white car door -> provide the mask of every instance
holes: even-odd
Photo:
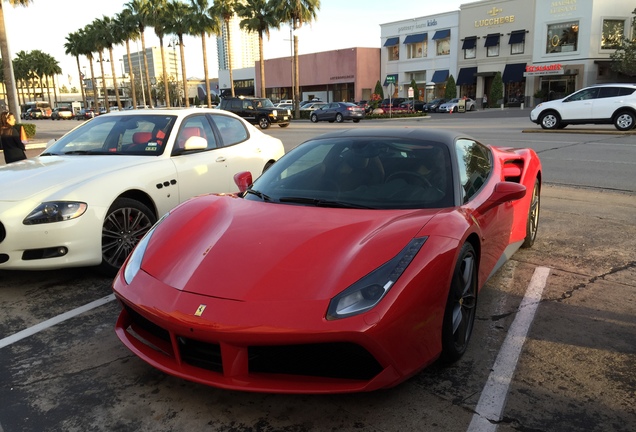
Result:
[[[623,104],[624,96],[620,95],[621,87],[600,87],[598,98],[594,100],[592,115],[594,119],[610,119],[615,111]]]
[[[250,126],[248,129],[241,120],[228,116],[216,115],[212,117],[221,137],[221,142],[226,160],[226,164],[230,180],[230,190],[234,192],[238,192],[238,188],[233,181],[233,176],[237,173],[243,171],[250,171],[254,179],[260,176],[268,159],[267,155],[269,152],[264,146],[268,146],[269,136]]]
[[[571,95],[563,100],[559,111],[563,120],[583,120],[592,118],[593,105],[595,100],[598,95],[599,89],[597,88],[587,88]]]
[[[222,193],[231,191],[231,176],[228,171],[227,160],[228,149],[220,147],[217,141],[210,123],[205,115],[193,115],[184,120],[177,132],[176,139],[172,150],[171,159],[177,171],[177,179],[180,196],[178,202],[183,202],[191,197],[208,193]],[[207,149],[190,151],[184,149],[185,141],[194,136],[204,137],[208,143]]]

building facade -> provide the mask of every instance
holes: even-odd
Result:
[[[636,6],[635,2],[603,0],[599,1],[569,0],[536,0],[536,7],[534,31],[535,37],[532,60],[524,75],[528,83],[528,87],[538,98],[547,99],[561,98],[581,88],[598,83],[619,82],[633,82],[634,78],[618,74],[610,69],[611,55],[624,38],[632,38],[634,30],[631,26],[632,12]]]
[[[459,11],[445,13],[384,24],[381,24],[381,82],[384,87],[384,96],[407,97],[411,82],[414,80],[420,93],[415,99],[430,100],[444,95],[446,80],[451,73],[456,77],[458,53],[459,31]]]
[[[239,69],[253,67],[254,63],[260,59],[258,33],[254,32],[248,32],[241,29],[239,24],[241,20],[236,14],[229,20],[229,40],[231,41],[232,69]],[[218,62],[220,70],[229,70],[229,53],[230,47],[228,44],[228,33],[225,25],[222,25],[222,30],[221,37],[217,39]]]
[[[363,100],[369,100],[376,84],[380,73],[380,53],[378,48],[349,48],[302,55],[298,55],[299,69],[299,79],[300,95],[303,100],[310,100],[316,98],[329,102],[335,101],[344,102]],[[289,99],[293,99],[292,82],[292,56],[265,60],[265,73],[266,95],[274,101]],[[255,95],[260,95],[260,67],[258,62],[253,70],[255,74]]]

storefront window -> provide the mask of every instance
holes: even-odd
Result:
[[[578,50],[578,39],[579,21],[572,21],[570,22],[566,22],[548,25],[547,30],[547,40],[546,53],[549,54],[554,53],[573,52]]]
[[[476,58],[476,47],[472,46],[474,47],[469,49],[464,49],[464,58],[467,59],[471,59]]]
[[[624,20],[618,20],[604,19],[603,22],[603,31],[601,41],[601,49],[615,49],[621,46],[623,40],[624,34]]]
[[[525,43],[524,42],[520,42],[522,43],[511,44],[511,53],[512,55],[519,54],[523,54],[525,46],[524,48]]]
[[[419,58],[426,57],[427,45],[427,41],[409,44],[406,44],[407,54],[407,58]]]
[[[450,53],[450,37],[442,39],[440,39],[436,40],[436,52],[438,56],[441,55],[449,55]]]
[[[387,48],[388,50],[388,60],[390,61],[394,61],[399,60],[399,47],[400,46],[396,45],[395,46],[391,46]]]
[[[499,51],[500,45],[498,44],[496,45],[487,47],[487,56],[490,57],[495,57],[499,56]]]

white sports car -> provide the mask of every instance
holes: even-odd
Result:
[[[102,272],[111,275],[116,272],[135,245],[160,217],[179,204],[196,195],[238,191],[232,179],[235,173],[247,170],[258,176],[285,153],[281,141],[263,133],[236,115],[223,111],[211,109],[158,109],[160,110],[125,111],[98,116],[72,130],[50,146],[38,157],[0,167],[0,270],[19,269],[51,269],[80,266],[98,266]]]

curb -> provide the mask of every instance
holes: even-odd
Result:
[[[553,130],[539,129],[524,129],[521,133],[551,133],[574,134],[587,134],[620,135],[636,135],[636,129],[634,129],[627,131],[610,130],[588,129],[557,129]]]

